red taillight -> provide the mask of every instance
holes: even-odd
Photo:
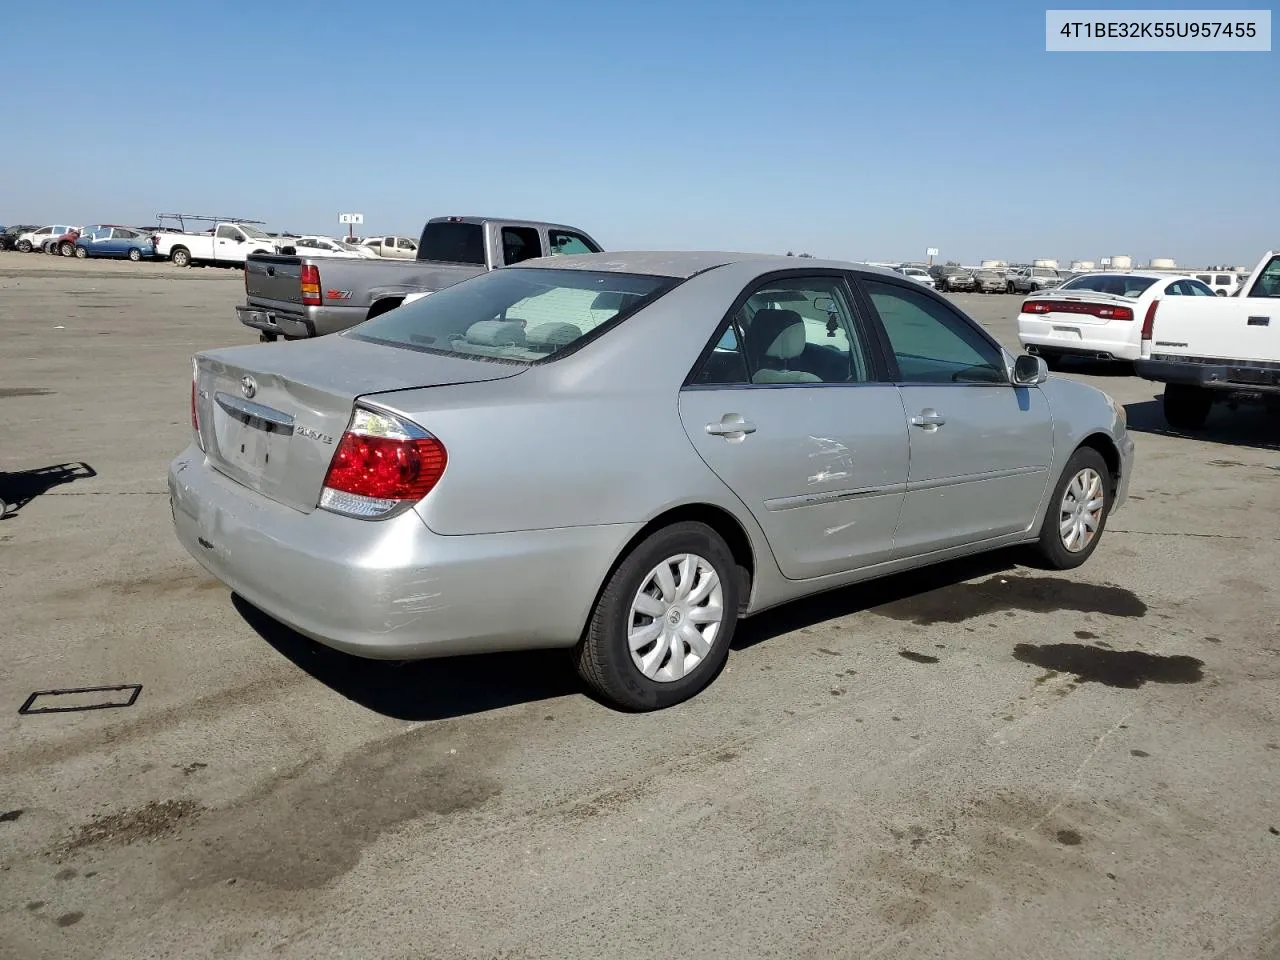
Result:
[[[367,519],[384,517],[404,505],[420,500],[430,492],[443,474],[447,460],[446,450],[439,440],[416,425],[392,415],[357,407],[350,425],[339,442],[326,476],[320,506],[330,511]]]
[[[303,265],[301,269],[301,285],[302,303],[306,306],[318,306],[322,304],[319,270],[316,265]]]
[[[1153,335],[1153,330],[1159,299],[1152,301],[1145,314],[1141,333],[1141,341],[1148,341],[1152,339]]]
[[[1135,318],[1132,309],[1126,306],[1070,301],[1036,300],[1027,300],[1022,304],[1021,312],[1040,315],[1051,313],[1086,314],[1109,320],[1131,321]]]

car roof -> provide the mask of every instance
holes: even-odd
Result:
[[[895,271],[862,263],[768,254],[715,251],[615,251],[600,253],[551,256],[523,261],[513,266],[535,268],[589,270],[671,277],[687,279],[703,272],[731,264],[746,263],[757,264],[759,274],[774,270],[807,268],[853,270],[893,277]]]

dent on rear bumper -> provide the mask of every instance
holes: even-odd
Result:
[[[176,536],[191,555],[224,584],[279,621],[324,644],[359,656],[382,659],[404,659],[543,647],[571,646],[577,641],[605,572],[633,529],[611,525],[471,536],[440,536],[430,531],[413,510],[386,521],[361,521],[318,510],[305,514],[256,494],[214,471],[194,444],[172,462],[168,479]]]

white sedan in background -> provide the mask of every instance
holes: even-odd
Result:
[[[923,268],[912,266],[903,266],[892,268],[897,272],[916,282],[931,288],[935,286],[934,278]]]
[[[345,258],[374,259],[377,255],[367,247],[322,236],[309,235],[300,237],[288,244],[296,250],[298,255],[309,256],[327,256]]]
[[[1212,289],[1194,277],[1187,275],[1136,271],[1120,273],[1089,273],[1076,276],[1057,287],[1031,295],[1023,302],[1018,319],[1018,338],[1028,353],[1042,357],[1051,367],[1065,357],[1105,360],[1132,361],[1140,356],[1142,324],[1159,299],[1174,296],[1215,296]]]

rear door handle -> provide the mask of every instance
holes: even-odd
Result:
[[[709,435],[725,437],[731,439],[739,439],[746,435],[756,431],[756,425],[735,414],[727,414],[720,421],[706,424],[705,429]]]
[[[910,418],[910,423],[915,426],[921,427],[927,429],[935,429],[939,426],[945,424],[946,418],[931,409],[926,409],[919,414]]]

